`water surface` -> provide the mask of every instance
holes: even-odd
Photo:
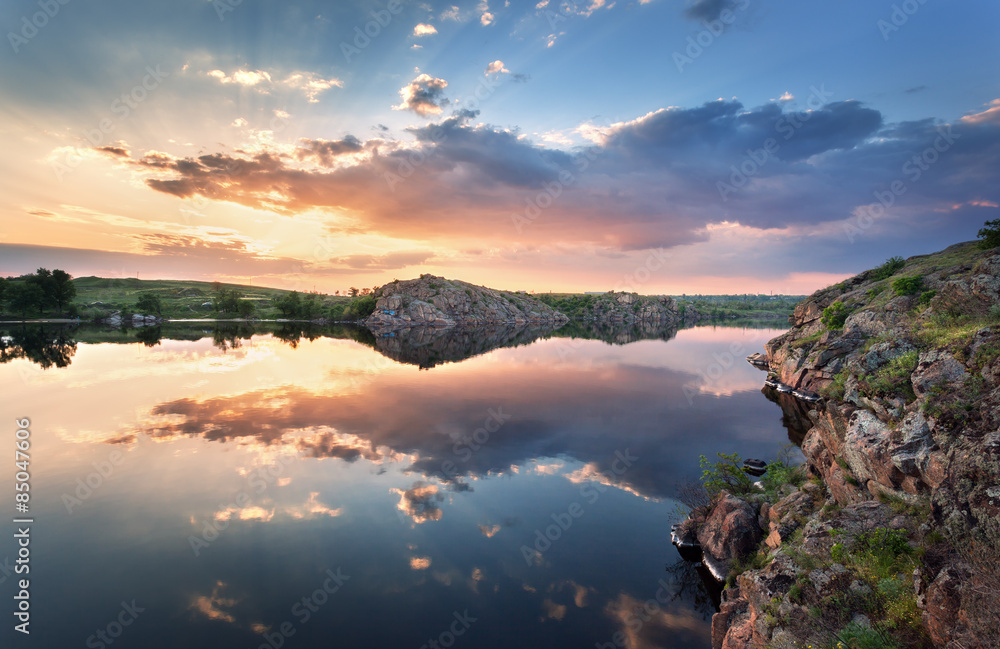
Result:
[[[779,330],[701,327],[674,332],[641,327],[606,329],[576,325],[568,329],[401,332],[260,330],[206,325],[132,331],[10,327],[0,349],[6,424],[13,434],[15,416],[32,420],[32,646],[95,646],[127,602],[143,609],[112,645],[144,647],[421,647],[432,641],[457,647],[565,647],[708,648],[711,607],[693,572],[668,543],[678,486],[698,477],[698,456],[723,451],[770,458],[789,442],[780,409],[760,394],[763,374],[742,360]],[[5,597],[13,596],[13,579],[0,570]],[[16,550],[7,533],[0,558]]]

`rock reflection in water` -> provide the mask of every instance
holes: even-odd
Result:
[[[446,362],[458,362],[504,347],[514,347],[528,344],[553,332],[559,326],[543,324],[527,325],[506,324],[499,325],[436,327],[373,328],[375,350],[394,361],[418,366],[422,369],[429,369]]]

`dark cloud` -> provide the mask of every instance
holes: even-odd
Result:
[[[124,157],[130,157],[131,155],[130,151],[126,148],[119,146],[104,146],[102,147],[97,147],[96,151],[97,150],[109,154],[113,156]]]
[[[734,3],[733,0],[695,0],[685,10],[684,15],[688,18],[693,20],[704,21],[717,20],[723,11],[732,7]]]
[[[345,154],[356,153],[362,150],[362,142],[352,135],[348,135],[341,140],[337,141],[315,140],[301,139],[295,155],[300,160],[311,158],[324,167],[332,167],[335,158]]]
[[[516,131],[473,123],[479,113],[461,110],[439,122],[409,129],[413,144],[381,140],[326,142],[306,140],[296,157],[319,162],[315,170],[289,166],[294,157],[265,152],[249,156],[214,154],[184,160],[151,153],[131,163],[158,173],[146,181],[154,189],[183,198],[198,196],[289,214],[314,209],[347,210],[358,216],[354,228],[400,238],[469,240],[480,238],[520,244],[585,243],[619,251],[680,245],[707,239],[706,224],[730,221],[761,228],[806,227],[849,219],[895,181],[907,181],[907,191],[894,204],[912,222],[939,219],[937,210],[972,201],[997,203],[1000,172],[998,106],[948,125],[945,150],[930,154],[935,161],[915,179],[910,162],[941,141],[942,125],[931,119],[885,124],[880,111],[855,101],[819,102],[827,93],[817,88],[801,111],[788,102],[748,108],[736,100],[720,100],[689,108],[662,109],[609,128],[591,149],[566,152],[540,146]],[[361,149],[363,156],[346,166],[326,166],[319,151]],[[375,267],[392,261],[363,256],[343,260],[346,264]],[[978,219],[984,217],[956,210],[956,219]],[[759,158],[767,142],[773,143],[772,154]]]
[[[444,91],[448,84],[444,79],[435,78],[425,73],[419,75],[399,91],[402,101],[399,105],[392,107],[396,110],[410,110],[421,116],[437,115],[441,113],[443,108],[448,103],[444,95]]]

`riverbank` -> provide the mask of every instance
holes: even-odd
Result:
[[[1000,632],[1000,608],[994,600],[1000,581],[1000,435],[1000,271],[1000,249],[983,251],[971,242],[905,261],[897,259],[812,295],[795,309],[790,330],[766,344],[768,366],[776,379],[792,387],[820,392],[825,399],[809,408],[801,485],[784,484],[769,498],[752,489],[718,489],[709,504],[694,510],[681,529],[689,539],[696,538],[707,563],[717,565],[728,586],[713,622],[713,648],[788,647],[902,649],[911,647],[992,648]]]

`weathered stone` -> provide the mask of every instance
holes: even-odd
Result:
[[[966,576],[956,569],[948,566],[934,580],[927,589],[925,608],[923,612],[923,621],[935,646],[944,646],[950,641],[955,628],[961,603],[962,583]]]
[[[925,397],[934,388],[941,385],[950,386],[958,385],[968,376],[964,366],[948,352],[943,350],[931,350],[920,354],[918,364],[911,376],[911,380],[915,394],[920,398]]]
[[[564,322],[569,318],[526,294],[500,291],[431,275],[423,275],[418,279],[390,282],[376,291],[377,300],[375,310],[365,321],[366,325],[380,327],[394,327],[420,325],[445,326],[460,324],[520,324],[546,322]]]
[[[808,576],[812,584],[819,596],[823,597],[837,593],[847,587],[851,581],[851,574],[842,564],[835,563],[828,568],[824,569],[816,569],[810,572]]]
[[[733,559],[743,557],[755,551],[761,539],[762,531],[757,522],[757,513],[749,503],[723,491],[716,500],[709,511],[704,522],[698,529],[697,537],[704,553],[711,556],[706,558],[706,567],[714,565],[713,574],[718,570],[727,573]],[[717,578],[723,579],[725,575],[716,574]],[[711,559],[716,561],[711,565]]]

